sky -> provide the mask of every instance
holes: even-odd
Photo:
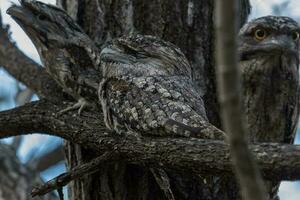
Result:
[[[252,11],[249,20],[262,16],[274,14],[272,11],[278,8],[282,8],[275,14],[289,16],[299,21],[300,23],[300,0],[250,0],[252,5]],[[11,5],[11,2],[18,2],[15,0],[0,0],[0,6],[2,13],[4,23],[11,25],[12,38],[20,49],[28,56],[35,60],[36,62],[41,63],[37,52],[30,40],[22,30],[4,11]],[[35,156],[44,152],[55,146],[60,144],[61,140],[58,138],[36,134],[36,135],[27,136],[21,146],[19,153],[20,158],[24,163],[31,156]],[[0,69],[0,96],[6,96],[5,103],[1,102],[0,105],[0,110],[4,110],[12,108],[16,106],[14,102],[14,97],[16,94],[16,89],[19,83],[18,83],[3,70]],[[282,200],[300,200],[300,182],[283,182],[281,185],[279,194]],[[42,175],[45,180],[49,180],[60,173],[62,173],[65,169],[63,164],[60,164],[46,171]],[[55,0],[44,0],[43,2],[55,4]],[[300,135],[299,133],[296,142],[300,144]],[[33,100],[38,99],[35,96]]]

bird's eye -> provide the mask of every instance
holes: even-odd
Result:
[[[41,14],[39,16],[38,14],[38,19],[42,21],[46,20],[47,17],[45,15]]]
[[[256,31],[255,29],[254,35],[255,39],[259,40],[260,41],[266,38],[267,36],[267,32],[265,30],[261,29],[257,29]]]
[[[297,41],[297,39],[298,41],[300,36],[298,31],[295,31],[295,33],[294,31],[292,35],[293,39],[293,40]]]

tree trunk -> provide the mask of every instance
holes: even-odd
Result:
[[[211,123],[220,128],[219,109],[216,97],[213,52],[214,44],[213,15],[214,1],[200,0],[120,0],[59,0],[58,4],[62,6],[82,27],[96,43],[100,45],[113,38],[133,32],[158,36],[179,46],[191,63],[193,71],[193,79],[199,88],[199,93],[201,93],[205,102],[207,115]],[[128,165],[120,160],[120,162],[109,166],[103,165],[100,173],[94,174],[75,181],[71,185],[69,194],[71,199],[85,200],[128,199],[167,199],[158,186],[153,175],[148,168],[132,165]],[[200,176],[196,177],[191,174],[178,174],[168,171],[168,175],[170,179],[171,188],[176,199],[236,199],[238,192],[232,176],[216,177]],[[67,143],[66,147],[68,163],[69,168],[88,161],[93,158],[93,152],[73,144]],[[240,11],[241,25],[246,19],[250,10],[249,0],[240,0]]]

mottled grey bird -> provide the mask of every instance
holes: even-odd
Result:
[[[72,18],[67,15],[64,11],[54,6],[35,1],[22,1],[20,6],[15,5],[6,10],[28,35],[37,49],[42,61],[50,75],[60,84],[65,91],[78,100],[78,103],[71,107],[66,109],[65,111],[71,108],[79,108],[79,113],[86,104],[88,100],[90,102],[97,100],[97,89],[101,75],[100,70],[96,70],[99,65],[100,67],[100,50],[76,23]]]
[[[239,43],[240,65],[242,72],[243,90],[244,106],[247,125],[249,133],[249,137],[252,142],[268,142],[293,143],[299,116],[299,74],[298,70],[299,62],[299,24],[292,19],[287,17],[266,16],[261,18],[256,19],[244,25],[239,34]],[[278,182],[272,183],[270,189],[271,199],[276,199]]]
[[[148,135],[150,134],[162,136],[168,134],[175,136],[182,136],[187,137],[194,136],[198,137],[220,139],[224,137],[223,133],[208,123],[206,116],[205,109],[200,93],[196,90],[191,77],[191,68],[186,58],[179,48],[172,44],[152,36],[132,35],[133,36],[122,37],[113,41],[104,48],[101,53],[101,64],[103,76],[103,80],[100,87],[100,98],[102,105],[106,126],[111,129],[119,133],[128,132],[143,134]]]

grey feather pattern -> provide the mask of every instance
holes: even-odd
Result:
[[[174,136],[188,137],[195,136],[205,138],[224,139],[224,134],[216,129],[212,130],[211,126],[207,121],[204,104],[199,92],[196,90],[191,78],[191,68],[186,58],[178,48],[172,44],[152,36],[132,35],[131,36],[119,38],[113,41],[104,48],[101,53],[101,64],[104,77],[100,86],[99,95],[102,106],[107,127],[120,133],[131,131],[139,134],[163,136],[167,134]]]

